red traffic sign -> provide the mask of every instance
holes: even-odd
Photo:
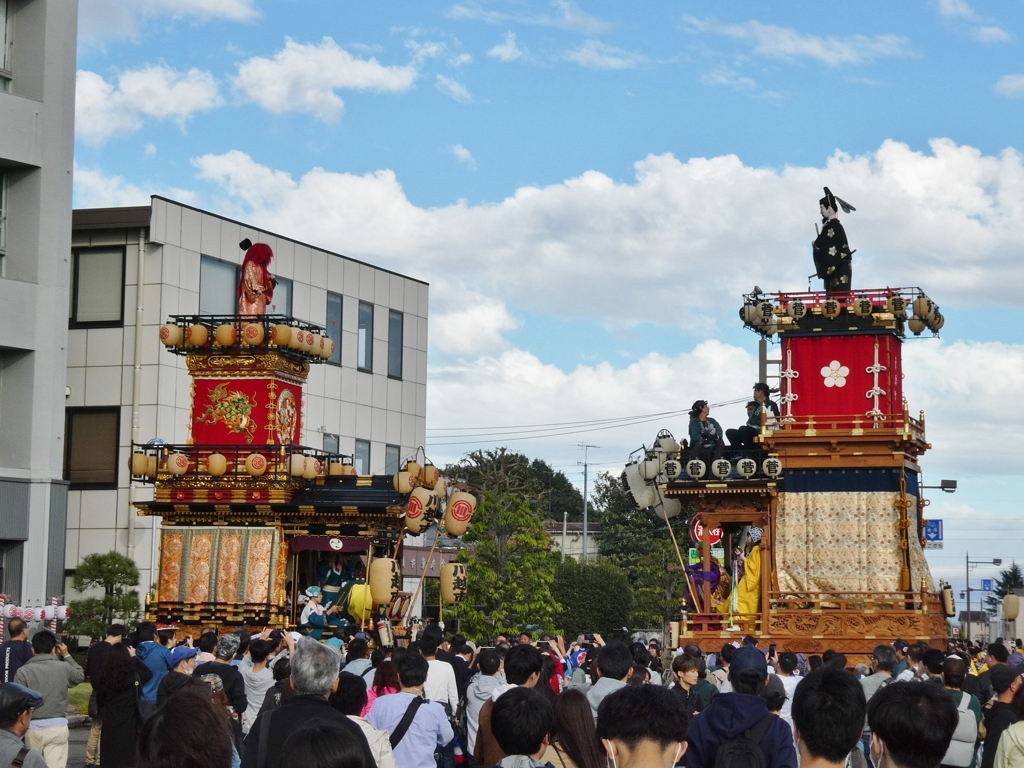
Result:
[[[703,542],[704,532],[704,528],[698,514],[693,520],[693,539],[695,543]],[[709,530],[709,540],[711,547],[719,544],[722,540],[724,533],[721,527],[716,527]]]

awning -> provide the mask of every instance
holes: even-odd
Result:
[[[369,550],[371,542],[370,538],[307,535],[294,537],[288,542],[290,554],[306,551],[324,551],[342,553],[363,553]]]

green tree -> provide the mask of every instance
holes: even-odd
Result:
[[[474,451],[458,464],[447,468],[445,474],[466,484],[478,498],[478,507],[470,527],[462,539],[468,545],[458,558],[467,565],[469,579],[467,600],[452,612],[460,618],[466,634],[492,636],[497,632],[535,625],[548,632],[556,628],[554,618],[559,607],[551,593],[558,556],[551,551],[551,541],[543,527],[543,493],[531,471],[527,456],[500,449]]]
[[[541,501],[543,517],[561,522],[564,518],[573,522],[582,521],[583,513],[583,498],[581,493],[571,482],[563,472],[554,470],[548,463],[541,459],[534,459],[530,465],[530,470],[538,487],[543,491],[544,497]]]
[[[991,615],[997,615],[998,607],[1004,597],[1014,589],[1024,588],[1024,573],[1019,565],[1014,560],[1011,565],[1001,571],[999,576],[994,583],[993,595],[985,597],[984,603],[987,610]]]
[[[568,557],[556,570],[552,591],[561,608],[555,617],[557,625],[562,628],[567,638],[571,639],[582,633],[596,632],[603,635],[610,635],[611,631],[629,624],[632,605],[632,594],[626,574],[609,560],[602,558],[585,564]]]
[[[79,593],[102,588],[103,597],[91,597],[73,601],[69,603],[70,616],[66,624],[67,633],[74,636],[103,637],[110,623],[122,623],[131,630],[140,620],[140,606],[139,593],[133,588],[138,586],[140,574],[133,560],[115,551],[103,554],[97,553],[85,557],[76,570],[72,582],[73,589]]]
[[[595,483],[593,500],[595,521],[601,523],[602,531],[598,539],[599,552],[626,574],[632,593],[632,605],[629,624],[630,628],[649,628],[662,626],[679,611],[685,599],[685,580],[681,572],[670,570],[670,566],[679,566],[679,560],[665,521],[650,512],[639,509],[618,478],[608,473],[600,473]],[[688,545],[687,524],[693,510],[685,507],[683,512],[670,521],[681,551],[685,558]]]

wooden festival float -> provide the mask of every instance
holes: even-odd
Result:
[[[748,293],[739,314],[745,326],[761,336],[762,378],[767,339],[777,337],[781,345],[778,377],[781,414],[777,420],[765,411],[752,450],[725,451],[723,458],[706,463],[664,431],[627,466],[622,478],[639,504],[667,520],[685,510],[696,511],[689,528],[697,563],[680,562],[686,578],[688,600],[671,628],[674,642],[699,644],[706,651],[718,651],[726,641],[750,634],[781,650],[816,654],[831,648],[859,661],[878,644],[900,638],[946,647],[946,618],[953,615],[952,589],[942,582],[937,589],[924,556],[920,459],[927,449],[924,412],[912,417],[902,392],[902,350],[906,333],[938,332],[944,322],[937,306],[917,287],[843,292]]]
[[[145,607],[148,619],[173,626],[196,625],[298,627],[305,589],[315,585],[322,589],[325,607],[340,602],[346,622],[379,630],[385,643],[403,636],[416,596],[402,591],[401,548],[406,531],[416,536],[435,523],[450,536],[460,536],[468,527],[477,501],[470,493],[450,490],[432,463],[409,460],[396,475],[358,475],[351,457],[301,445],[303,394],[310,366],[323,363],[333,352],[333,342],[315,325],[280,315],[237,316],[173,315],[160,330],[160,340],[170,353],[184,356],[193,385],[189,439],[179,446],[156,441],[133,445],[129,461],[133,482],[153,486],[152,500],[134,502],[140,514],[161,517],[159,575]],[[452,604],[466,596],[466,566],[451,562],[441,570],[442,597]]]

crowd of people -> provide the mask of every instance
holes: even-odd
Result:
[[[875,646],[869,664],[850,665],[845,655],[828,650],[819,657],[761,648],[750,635],[707,654],[694,644],[664,653],[657,640],[628,642],[588,634],[567,645],[562,637],[499,636],[486,647],[430,624],[406,647],[371,647],[370,638],[354,628],[323,640],[279,630],[253,633],[210,628],[179,643],[179,631],[144,622],[132,634],[116,623],[90,648],[84,671],[53,632],[38,630],[30,639],[23,621],[8,624],[11,639],[0,647],[0,768],[66,768],[68,752],[68,691],[88,676],[93,688],[86,768],[548,768],[898,768],[1024,768],[1024,649],[998,641],[982,648],[951,642],[948,652],[901,640]]]

